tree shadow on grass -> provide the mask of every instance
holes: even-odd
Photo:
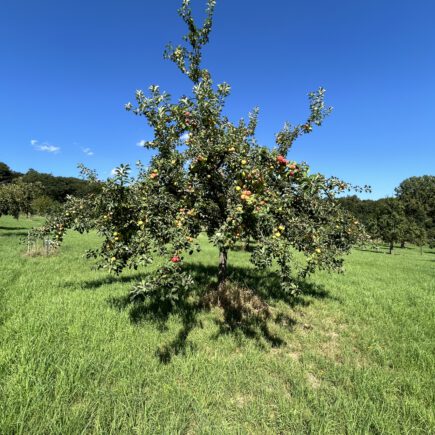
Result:
[[[160,332],[168,330],[167,322],[172,315],[180,320],[181,328],[171,341],[160,346],[155,353],[161,363],[169,364],[174,356],[182,355],[195,350],[195,346],[188,338],[192,330],[197,327],[202,327],[202,323],[198,318],[200,314],[210,310],[214,306],[219,306],[223,317],[217,315],[214,321],[218,326],[218,332],[211,338],[216,339],[223,335],[232,335],[236,341],[242,343],[244,337],[255,341],[262,349],[267,344],[272,347],[279,347],[286,344],[283,338],[270,330],[270,325],[274,323],[280,327],[290,331],[299,323],[288,314],[274,307],[279,302],[283,302],[292,308],[299,306],[306,307],[316,299],[340,300],[330,295],[324,287],[310,282],[300,282],[299,287],[301,291],[299,295],[293,296],[285,292],[281,288],[278,274],[273,272],[260,272],[254,269],[238,267],[229,267],[229,280],[236,289],[244,289],[252,296],[247,305],[254,301],[254,308],[246,310],[244,306],[206,303],[207,296],[215,293],[217,268],[197,263],[188,264],[188,269],[194,279],[196,284],[190,296],[175,303],[149,299],[139,302],[133,300],[128,296],[108,298],[108,303],[117,310],[128,310],[130,321],[136,325],[146,322],[154,323]],[[87,283],[92,288],[116,282],[131,282],[139,277],[135,276],[106,278]],[[263,309],[256,309],[255,303],[262,305]]]
[[[28,233],[28,228],[26,231],[22,230],[13,230],[1,233],[0,236],[1,237],[26,237]]]
[[[252,268],[228,266],[228,280],[242,286],[251,289],[264,301],[269,304],[273,304],[281,300],[292,307],[298,306],[308,306],[312,301],[309,297],[317,299],[331,299],[337,301],[341,301],[333,296],[321,285],[306,281],[298,281],[297,286],[300,291],[296,296],[284,291],[280,284],[280,278],[277,272],[271,271],[260,271]],[[190,264],[190,272],[200,288],[207,289],[214,281],[217,274],[217,268],[212,266],[208,266],[198,263]]]
[[[176,336],[169,342],[159,347],[156,351],[156,355],[159,359],[161,363],[168,364],[175,355],[185,355],[188,349],[191,353],[197,349],[194,344],[187,339],[191,331],[196,327],[202,327],[202,322],[196,317],[201,308],[199,304],[189,303],[182,307],[177,307],[177,311],[181,319],[182,325]]]
[[[231,251],[236,252],[253,252],[256,246],[255,244],[251,243],[252,244],[245,245],[241,245],[241,244],[233,246],[231,249]]]
[[[99,278],[88,280],[83,281],[78,284],[76,280],[67,282],[63,285],[66,287],[82,290],[95,290],[103,286],[120,283],[120,284],[127,283],[134,283],[145,278],[149,273],[136,273],[129,275],[107,275]]]
[[[193,328],[198,327],[202,327],[202,323],[197,317],[198,313],[204,308],[201,303],[193,298],[182,300],[177,304],[151,300],[147,300],[140,302],[134,301],[128,296],[110,298],[108,302],[112,307],[120,311],[125,309],[129,309],[129,316],[132,323],[137,325],[144,322],[151,322],[156,325],[157,329],[161,332],[168,330],[167,322],[171,316],[175,316],[179,318],[182,325],[178,333],[170,342],[163,345],[158,348],[155,353],[161,363],[168,364],[175,355],[185,355],[188,350],[192,351],[196,350],[194,344],[188,341],[188,337]]]
[[[341,302],[341,300],[331,295],[323,286],[308,281],[299,281],[297,285],[300,291],[296,296],[282,290],[278,273],[271,271],[264,272],[251,268],[233,266],[228,268],[229,280],[241,289],[245,288],[253,291],[254,296],[268,307],[275,307],[279,302],[283,302],[288,306],[294,309],[298,306],[306,307],[312,303],[314,299],[328,299]],[[268,310],[267,316],[263,310],[258,312],[254,310],[246,314],[242,315],[231,307],[223,306],[223,319],[216,319],[215,321],[219,328],[218,332],[214,338],[224,335],[232,334],[241,344],[243,337],[255,340],[260,347],[264,347],[264,342],[273,347],[279,347],[286,344],[284,339],[269,330],[272,322],[291,331],[299,323],[285,312],[274,310],[273,314]],[[202,264],[194,264],[192,270],[197,282],[205,287],[210,284],[210,277],[216,276],[216,267],[206,266]]]
[[[283,338],[271,331],[267,319],[259,315],[252,314],[240,319],[239,318],[231,319],[227,314],[227,310],[224,309],[224,319],[216,319],[215,322],[218,327],[218,331],[212,338],[217,340],[220,336],[227,335],[232,335],[239,345],[242,345],[244,337],[250,339],[255,340],[258,346],[265,349],[265,342],[274,348],[280,347],[286,344]],[[292,328],[298,323],[287,315],[287,322]],[[281,312],[273,321],[278,324],[280,323],[281,316],[286,316]]]
[[[379,250],[368,249],[354,248],[357,250],[361,252],[366,252],[380,254],[385,254],[389,253],[387,251]]]
[[[4,230],[9,231],[9,230],[13,231],[18,230],[30,230],[30,228],[24,227],[20,227],[4,226],[0,226],[0,230]]]

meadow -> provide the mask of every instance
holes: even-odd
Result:
[[[21,241],[28,229],[42,221],[1,217],[0,227],[0,434],[149,433],[332,433],[423,434],[434,433],[435,351],[435,250],[414,248],[396,249],[391,256],[384,251],[354,250],[347,259],[345,274],[316,273],[303,286],[303,293],[293,300],[277,290],[273,274],[257,274],[249,264],[247,251],[230,252],[230,272],[234,278],[257,290],[270,305],[273,315],[266,323],[254,322],[228,326],[219,308],[206,310],[191,299],[171,312],[160,311],[151,306],[130,303],[126,295],[144,271],[128,271],[118,277],[92,269],[92,263],[82,255],[99,240],[97,235],[68,233],[59,254],[48,257],[27,257]],[[192,271],[205,288],[215,274],[218,252],[203,239],[203,251],[190,259]]]

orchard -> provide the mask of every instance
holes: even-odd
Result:
[[[278,268],[282,289],[290,294],[297,292],[299,281],[318,269],[342,271],[343,256],[365,236],[358,221],[338,205],[336,195],[353,187],[334,177],[328,178],[318,173],[311,174],[307,163],[293,161],[288,155],[295,140],[321,125],[331,109],[325,106],[323,87],[309,94],[309,115],[305,122],[293,126],[287,123],[276,135],[274,147],[260,146],[255,139],[258,111],[254,109],[247,120],[234,123],[224,115],[225,103],[231,89],[227,83],[214,84],[211,73],[202,66],[202,51],[209,40],[215,1],[208,0],[205,22],[200,26],[194,21],[188,0],[184,0],[179,13],[189,29],[182,45],[167,47],[165,54],[192,83],[192,92],[175,102],[155,84],[145,93],[137,90],[134,103],[125,104],[127,110],[145,119],[154,131],[154,138],[144,146],[156,152],[147,167],[139,166],[138,176],[131,178],[129,165],[121,165],[113,177],[102,183],[92,171],[81,168],[89,180],[99,185],[100,192],[81,199],[70,197],[59,214],[49,219],[44,227],[34,231],[44,237],[50,235],[59,244],[68,228],[82,232],[96,229],[103,238],[101,246],[89,252],[87,256],[99,259],[99,265],[117,274],[127,267],[136,268],[156,261],[159,267],[133,289],[133,297],[151,296],[173,301],[185,297],[194,283],[185,258],[201,247],[196,239],[203,232],[218,249],[215,292],[224,290],[230,278],[227,268],[229,252],[238,244],[252,243],[251,262],[259,269]],[[294,256],[303,257],[305,261],[294,261]]]

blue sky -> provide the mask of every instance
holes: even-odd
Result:
[[[321,128],[297,141],[289,155],[291,159],[308,161],[314,171],[337,176],[355,184],[370,184],[373,189],[372,198],[393,194],[394,187],[411,175],[435,174],[435,2],[431,0],[337,0],[287,1],[218,0],[211,42],[206,50],[204,60],[217,82],[226,81],[233,87],[226,113],[234,120],[245,116],[255,106],[260,106],[259,143],[274,146],[274,135],[287,119],[294,123],[303,122],[308,112],[306,93],[323,85],[327,90],[327,102],[335,110]],[[123,105],[133,99],[136,88],[146,90],[150,84],[158,84],[176,97],[189,92],[191,86],[171,62],[161,59],[165,44],[170,41],[178,44],[185,30],[176,12],[182,0],[147,1],[143,0],[37,0],[2,0],[0,7],[0,50],[2,58],[0,70],[0,159],[16,170],[25,171],[30,168],[59,175],[77,175],[77,163],[82,162],[106,177],[118,163],[148,162],[149,152],[135,144],[153,137],[145,120],[125,111]],[[192,0],[197,16],[203,16],[204,0]]]

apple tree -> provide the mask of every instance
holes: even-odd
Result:
[[[23,183],[20,179],[17,182],[0,184],[0,217],[3,215],[10,215],[17,219],[18,219],[20,214],[26,214],[28,217],[32,212],[32,201],[41,193],[41,185],[38,183]]]
[[[126,104],[126,109],[136,115],[144,118],[154,131],[154,137],[144,145],[155,152],[147,167],[140,166],[138,175],[132,179],[128,165],[121,165],[113,178],[103,182],[98,180],[94,173],[87,171],[90,180],[101,185],[98,194],[79,199],[70,197],[63,207],[63,212],[47,221],[47,225],[38,231],[43,235],[52,234],[60,242],[65,231],[70,228],[83,232],[95,228],[103,237],[102,245],[87,255],[100,259],[100,266],[119,274],[125,267],[135,267],[157,262],[148,278],[134,287],[133,296],[152,295],[172,300],[182,297],[193,283],[185,257],[201,248],[197,240],[200,233],[205,233],[218,250],[216,281],[218,290],[224,288],[228,278],[227,264],[230,251],[239,243],[254,242],[250,260],[259,269],[277,266],[284,291],[291,293],[297,291],[297,281],[318,269],[342,271],[343,257],[362,237],[363,230],[358,221],[340,207],[335,198],[337,194],[353,187],[339,179],[312,172],[306,163],[293,161],[288,155],[295,140],[321,125],[331,109],[325,106],[323,87],[309,94],[309,113],[305,122],[295,125],[287,124],[275,135],[275,147],[260,146],[255,137],[259,109],[252,110],[247,120],[233,122],[224,114],[225,102],[232,88],[226,83],[214,84],[211,73],[202,64],[203,47],[209,42],[215,1],[208,0],[205,20],[200,27],[196,23],[188,0],[184,0],[178,12],[189,29],[182,45],[167,47],[165,54],[192,83],[192,92],[175,101],[156,85],[151,85],[148,92],[136,91],[135,102]]]

